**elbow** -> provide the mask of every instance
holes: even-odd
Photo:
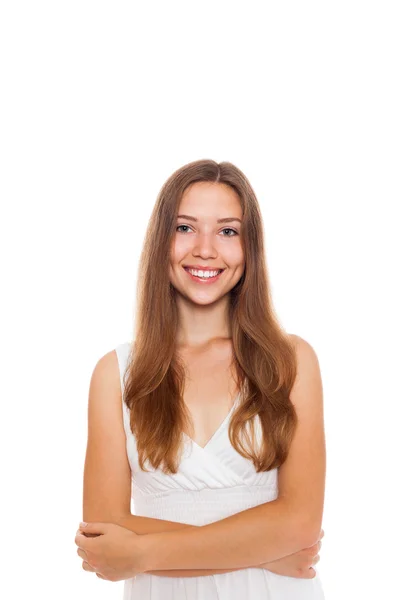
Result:
[[[296,533],[297,542],[300,548],[308,548],[314,545],[320,538],[322,519],[321,514],[317,517],[312,515],[308,509],[297,510],[291,510],[292,520],[291,521],[293,529]]]
[[[286,525],[286,541],[290,543],[291,547],[290,554],[295,553],[302,549],[311,547],[318,541],[320,530],[317,531],[317,526],[315,520],[314,522],[310,519],[310,515],[304,515],[303,511],[293,509],[292,504],[285,503],[286,511],[286,517],[285,521]]]
[[[313,510],[309,503],[308,505],[296,508],[298,509],[293,511],[294,517],[297,524],[297,532],[299,536],[300,543],[305,544],[301,547],[307,548],[312,546],[317,543],[320,538],[323,514],[323,510],[317,507]]]
[[[320,539],[321,527],[321,522],[312,521],[312,523],[308,522],[304,524],[301,528],[300,537],[301,541],[304,545],[304,549],[310,547],[316,543]]]
[[[321,515],[317,518],[310,513],[309,507],[303,508],[304,507],[293,506],[293,503],[280,496],[275,502],[285,507],[285,520],[287,528],[286,531],[287,540],[289,539],[293,549],[290,553],[294,553],[301,549],[308,548],[314,545],[320,538],[322,517]]]

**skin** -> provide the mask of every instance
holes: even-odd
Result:
[[[127,529],[113,523],[90,523],[80,527],[74,540],[78,547],[78,555],[84,559],[82,566],[84,570],[96,573],[97,577],[114,582],[127,579],[144,572],[168,576],[169,571],[148,571],[137,557],[142,555],[142,549],[137,550],[139,545],[138,538],[147,536],[139,536]],[[266,563],[260,566],[276,574],[292,577],[309,579],[314,577],[316,573],[312,566],[319,561],[318,553],[321,547],[321,539],[325,533],[321,529],[319,542],[309,547],[270,563]],[[198,575],[208,574],[198,571]]]
[[[197,223],[188,219],[178,218],[176,233],[172,244],[169,271],[170,280],[178,293],[179,326],[177,338],[178,347],[184,350],[203,350],[212,345],[216,340],[231,337],[226,315],[229,298],[228,294],[240,279],[244,271],[245,263],[241,239],[241,223],[237,221],[218,224],[217,219],[231,217],[242,219],[242,209],[236,192],[224,184],[197,182],[185,190],[177,213],[192,216],[198,219]],[[217,282],[211,285],[193,283],[183,269],[183,265],[192,265],[213,266],[225,269]]]
[[[178,350],[184,354],[205,353],[219,343],[231,339],[227,316],[229,293],[243,275],[245,262],[241,239],[241,223],[237,220],[226,223],[217,223],[217,219],[233,217],[242,220],[242,210],[238,196],[234,190],[223,184],[203,182],[198,182],[187,188],[180,202],[178,214],[194,217],[197,221],[182,217],[178,218],[176,232],[171,245],[169,272],[170,281],[177,291],[177,304],[179,312],[179,326],[177,338]],[[109,523],[92,523],[76,532],[75,542],[78,547],[78,555],[82,557],[84,570],[95,572],[98,577],[112,581],[127,579],[144,570],[133,560],[138,536],[125,528]],[[294,577],[311,578],[316,575],[312,566],[318,562],[323,530],[318,541],[312,546],[294,554],[261,566],[275,573]],[[183,269],[183,265],[206,265],[225,269],[218,281],[210,285],[194,283]]]

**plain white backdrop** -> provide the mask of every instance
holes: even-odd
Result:
[[[267,257],[276,311],[285,329],[311,342],[319,357],[324,389],[327,466],[323,543],[318,568],[328,600],[414,598],[414,402],[414,274],[415,58],[413,3],[400,1],[220,2],[25,1],[5,0],[0,4],[1,293],[1,351],[2,559],[1,596],[10,600],[39,596],[46,600],[121,599],[123,582],[110,583],[82,570],[74,539],[82,513],[82,483],[87,431],[87,400],[90,377],[98,358],[132,336],[137,267],[148,219],[161,185],[176,168],[199,158],[231,161],[244,171],[257,194],[264,221]]]

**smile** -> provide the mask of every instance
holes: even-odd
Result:
[[[213,283],[218,280],[223,271],[224,270],[216,271],[207,271],[203,276],[202,273],[204,272],[194,270],[190,271],[187,267],[183,267],[188,274],[191,279],[196,282],[206,284]]]

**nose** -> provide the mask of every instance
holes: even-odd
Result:
[[[196,238],[193,250],[193,255],[208,259],[217,257],[217,252],[214,241],[214,234],[212,235],[207,232],[205,233],[200,233]]]

